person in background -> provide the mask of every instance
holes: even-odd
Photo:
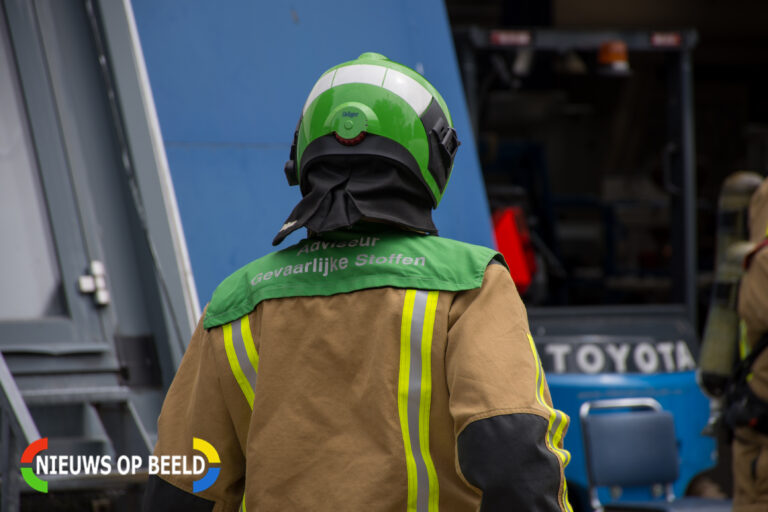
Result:
[[[750,374],[747,378],[750,395],[746,400],[749,410],[749,420],[746,425],[737,426],[734,432],[733,449],[734,495],[734,512],[763,512],[768,510],[768,350],[763,349],[768,340],[768,249],[768,179],[765,179],[750,200],[749,219],[750,241],[756,245],[745,261],[745,272],[741,279],[738,302],[738,311],[746,329],[746,344],[748,349],[755,351]]]

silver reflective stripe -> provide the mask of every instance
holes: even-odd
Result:
[[[303,115],[315,99],[321,94],[335,86],[353,83],[361,83],[379,86],[397,95],[409,104],[418,116],[422,115],[429,105],[432,99],[432,95],[427,88],[414,79],[394,69],[374,64],[353,64],[330,71],[320,77],[310,93],[303,109]]]
[[[428,292],[417,290],[415,295],[410,337],[410,363],[408,401],[408,415],[409,433],[411,441],[411,447],[416,464],[417,476],[417,508],[419,512],[428,510],[429,496],[429,483],[426,465],[420,447],[420,417],[422,370],[422,337]]]
[[[251,387],[251,389],[255,391],[256,387],[257,371],[251,363],[248,356],[242,334],[242,322],[248,322],[248,315],[246,315],[239,320],[241,321],[232,322],[232,334],[234,349],[241,369]]]
[[[439,484],[429,445],[432,381],[431,358],[435,320],[439,293],[435,291],[428,291],[406,290],[401,323],[400,362],[398,381],[398,409],[405,453],[408,492],[407,501],[407,512],[437,512],[439,504]]]
[[[562,436],[562,430],[564,426],[563,422],[566,416],[560,411],[554,408],[555,418],[550,428],[549,435],[550,445],[556,450],[563,463],[565,467],[570,462],[570,453],[558,448],[558,445]]]

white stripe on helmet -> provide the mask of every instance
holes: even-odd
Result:
[[[384,82],[384,78],[387,72],[388,68],[381,66],[366,64],[359,64],[342,67],[337,69],[335,77],[333,81],[333,86],[343,85],[349,83],[364,83],[379,86]]]
[[[320,77],[314,86],[309,95],[307,99],[303,109],[303,113],[305,113],[309,105],[321,94],[330,88],[332,85],[336,70],[333,70],[326,73]]]
[[[335,69],[321,76],[313,88],[304,106],[303,115],[307,109],[318,96],[335,86],[351,83],[362,83],[380,86],[397,95],[409,104],[414,110],[418,116],[422,115],[429,105],[432,99],[432,94],[419,82],[399,71],[383,66],[368,64],[355,64]]]
[[[390,69],[386,76],[382,86],[386,89],[396,94],[406,101],[416,112],[418,116],[422,115],[429,105],[432,99],[431,93],[414,79],[394,69]]]

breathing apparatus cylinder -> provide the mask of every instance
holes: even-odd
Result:
[[[747,171],[739,171],[730,175],[724,182],[718,204],[715,274],[709,309],[702,339],[697,377],[699,385],[708,396],[715,398],[722,396],[735,365],[739,358],[739,342],[742,331],[737,311],[738,284],[743,272],[743,261],[754,245],[748,241],[748,210],[751,197],[763,179],[759,174]]]
[[[738,284],[743,272],[743,260],[755,245],[747,241],[733,243],[727,250],[725,260],[718,267],[713,288],[711,303],[705,326],[701,348],[698,375],[699,384],[710,397],[722,396],[728,381],[739,358],[739,342],[741,335],[741,323],[737,313]]]

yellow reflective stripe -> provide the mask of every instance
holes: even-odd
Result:
[[[238,352],[234,346],[235,340],[232,331],[232,325],[231,323],[224,326],[224,330],[225,346],[231,369],[251,409],[253,409],[254,391],[253,385],[251,384],[241,366],[238,357]],[[241,337],[237,340],[238,344],[242,340],[248,361],[253,368],[254,372],[258,372],[259,357],[254,343],[249,321],[249,315],[245,315],[239,319]],[[240,510],[242,512],[246,512],[246,496],[244,490]]]
[[[544,398],[544,381],[545,383],[543,368],[532,336],[528,333],[527,335],[532,353],[534,357],[536,369],[536,400],[548,411],[549,415],[547,433],[545,436],[545,443],[548,449],[554,453],[562,462],[563,468],[567,466],[570,461],[570,453],[566,450],[557,447],[562,444],[563,438],[563,434],[567,420],[567,416],[560,411],[556,410],[547,404]],[[563,478],[563,509],[567,512],[573,512],[567,497],[567,483]],[[557,422],[559,422],[553,432],[553,425]]]
[[[223,326],[223,332],[225,343],[225,348],[230,367],[234,376],[246,399],[252,410],[253,406],[254,392],[239,364],[233,341],[232,330],[232,323],[228,323]]]
[[[556,410],[547,404],[544,398],[544,378],[543,369],[532,337],[529,332],[528,336],[529,342],[536,364],[536,385],[537,383],[536,395],[537,401],[549,412],[549,420],[547,440],[551,442],[550,448],[555,452],[562,461],[565,467],[570,460],[570,453],[566,450],[557,447],[562,440],[562,434],[565,424],[565,415],[561,412]],[[562,420],[553,433],[552,429],[553,425],[558,418]]]
[[[573,512],[573,510],[571,506],[569,501],[568,494],[567,483],[565,479],[563,479],[563,501],[565,505],[565,508],[566,512]]]
[[[410,336],[416,290],[407,290],[405,296],[401,326],[400,355],[400,362],[398,382],[398,407],[401,429],[405,450],[408,490],[407,503],[407,512],[416,512],[417,485],[416,465],[411,446],[408,422],[408,404],[410,357]]]
[[[439,505],[439,486],[436,472],[429,448],[429,431],[431,400],[431,349],[438,298],[438,291],[431,291],[428,295],[425,309],[422,342],[422,373],[420,415],[420,446],[427,470],[429,485],[429,512],[437,512]]]
[[[241,318],[241,332],[248,358],[255,371],[258,373],[259,356],[258,356],[250,329],[249,316],[246,315]]]
[[[739,352],[740,360],[745,359],[749,354],[751,350],[748,342],[746,324],[743,320],[739,320],[739,331],[740,335],[739,340]]]
[[[400,363],[398,382],[398,409],[405,450],[407,479],[408,487],[407,512],[437,512],[439,504],[439,487],[437,474],[429,449],[429,427],[432,386],[431,361],[433,336],[438,297],[438,291],[429,292],[422,290],[406,290],[401,324]]]
[[[555,442],[555,446],[559,446],[562,441],[566,423],[565,418],[563,418],[554,435],[553,438]],[[564,449],[560,451],[562,451],[565,457],[564,464],[566,467],[570,461],[570,452]]]

